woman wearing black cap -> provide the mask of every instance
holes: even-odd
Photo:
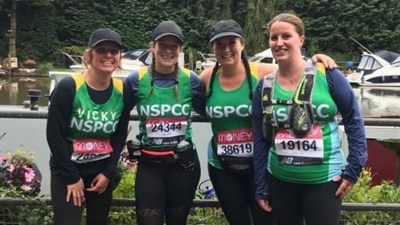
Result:
[[[129,113],[125,114],[123,110],[127,99],[123,95],[122,81],[111,78],[112,73],[120,66],[122,44],[120,35],[111,29],[97,29],[92,34],[83,58],[87,70],[82,73],[78,73],[70,77],[66,77],[57,84],[51,96],[51,103],[48,110],[47,131],[47,139],[51,154],[50,162],[51,178],[51,195],[54,214],[54,224],[59,225],[81,225],[83,203],[87,204],[87,225],[106,225],[112,198],[111,180],[115,175],[117,164],[121,150],[124,146],[127,134],[127,127],[129,120]]]
[[[183,44],[183,34],[181,29],[174,21],[163,21],[155,28],[150,46],[151,52],[153,57],[151,65],[142,68],[129,74],[126,82],[132,97],[128,111],[136,104],[139,117],[139,134],[135,141],[130,142],[128,147],[133,155],[138,155],[138,166],[135,184],[136,212],[138,225],[163,225],[165,220],[167,225],[185,225],[195,193],[200,176],[200,167],[196,150],[192,142],[191,113],[193,107],[199,113],[204,114],[205,91],[198,77],[194,72],[178,66],[178,60]]]
[[[250,225],[252,220],[255,225],[273,224],[271,215],[263,211],[258,205],[255,198],[255,191],[252,165],[253,149],[253,137],[251,119],[251,101],[258,79],[276,69],[274,65],[249,63],[244,52],[245,42],[241,26],[235,20],[223,20],[213,25],[210,42],[217,59],[215,67],[207,69],[202,72],[200,78],[205,84],[207,88],[207,96],[206,111],[211,123],[213,135],[208,148],[208,161],[209,175],[225,215],[231,225]],[[319,59],[328,61],[329,58],[322,55]]]

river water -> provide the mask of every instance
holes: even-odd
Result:
[[[33,151],[35,156],[35,161],[38,165],[43,175],[42,188],[42,194],[49,194],[49,169],[48,165],[49,157],[49,151],[45,135],[46,123],[46,119],[20,119],[0,118],[0,154],[10,151],[14,151],[20,147],[27,151]],[[400,116],[400,104],[398,104],[400,97],[400,88],[383,89],[373,88],[355,88],[354,91],[359,104],[365,117]],[[29,99],[28,94],[28,89],[40,89],[42,93],[39,102],[40,107],[48,105],[49,84],[50,82],[48,78],[16,78],[11,81],[4,82],[0,80],[0,107],[7,105],[22,105],[23,102]],[[208,142],[211,136],[211,128],[209,123],[203,123],[198,122],[193,123],[194,141],[197,147],[199,156],[201,163],[201,181],[208,180],[207,161],[207,150]],[[393,133],[393,130],[380,130],[372,133],[367,130],[367,134],[371,136]],[[130,125],[134,128],[138,126],[137,121],[130,121]],[[136,135],[132,131],[128,138],[131,139]]]
[[[394,116],[400,116],[400,88],[381,88],[363,87],[353,88],[356,95],[357,100],[364,116],[369,117]],[[49,78],[13,78],[12,81],[0,81],[0,105],[22,105],[24,101],[29,100],[28,93],[28,89],[40,89],[42,94],[39,100],[39,105],[44,106],[48,104],[48,99],[50,84]]]
[[[29,100],[28,93],[28,89],[37,89],[41,90],[41,96],[39,99],[39,105],[44,106],[48,104],[48,99],[50,84],[50,79],[45,77],[16,77],[12,79],[0,80],[0,105],[23,105],[23,101]]]

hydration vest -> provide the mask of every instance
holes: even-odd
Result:
[[[264,77],[264,80],[262,92],[263,126],[263,135],[266,140],[274,140],[276,129],[289,128],[295,136],[305,136],[311,131],[314,123],[314,119],[311,102],[311,97],[315,80],[315,75],[317,71],[317,67],[313,64],[311,60],[307,60],[304,72],[290,100],[274,99],[273,92],[274,94],[274,84],[276,81],[276,77],[277,71]],[[289,105],[289,123],[283,124],[278,123],[273,113],[273,106],[280,104]]]

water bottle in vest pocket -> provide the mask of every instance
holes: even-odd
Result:
[[[197,154],[195,150],[194,152],[193,146],[190,142],[183,140],[178,143],[178,144],[175,151],[176,155],[175,157],[178,161],[179,163],[184,169],[188,169],[195,165],[197,156],[195,155]]]
[[[304,136],[308,134],[312,129],[314,121],[312,110],[312,107],[310,103],[303,102],[299,104],[295,102],[291,108],[289,115],[289,125],[292,132],[295,136]]]
[[[140,147],[141,149],[141,144],[140,140],[136,137],[131,140],[130,140],[126,143],[129,155],[129,160],[132,161],[138,161],[139,157],[140,159],[141,154]]]

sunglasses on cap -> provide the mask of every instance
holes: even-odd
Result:
[[[111,48],[99,47],[95,47],[92,49],[94,49],[96,53],[104,55],[105,54],[111,53],[111,55],[116,55],[120,53],[120,49],[116,48]]]

